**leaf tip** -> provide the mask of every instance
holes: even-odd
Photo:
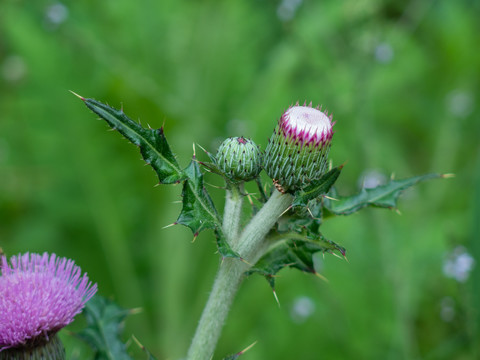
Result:
[[[247,260],[242,257],[238,257],[239,260],[244,263],[250,266],[254,266],[247,261]]]
[[[275,301],[277,302],[279,309],[281,306],[279,300],[279,299],[276,292],[274,288],[272,288],[273,292],[273,297],[274,295]]]
[[[325,277],[317,272],[314,272],[315,277],[316,276],[327,283],[330,281]]]
[[[137,346],[143,350],[145,350],[145,348],[135,336],[135,335],[132,334],[132,338],[133,340],[137,345]]]
[[[128,311],[130,315],[134,315],[142,313],[143,309],[139,307],[140,308],[133,308],[128,310]]]
[[[197,238],[199,234],[198,230],[197,232],[195,232],[193,236],[192,243],[195,242],[195,241]]]
[[[446,174],[440,174],[440,177],[443,178],[453,178],[457,176],[453,173],[448,173]]]
[[[86,99],[78,94],[71,90],[68,91],[70,92],[77,97],[83,101],[86,101]]]

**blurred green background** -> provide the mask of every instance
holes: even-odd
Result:
[[[156,186],[156,174],[141,162],[139,151],[99,121],[68,90],[120,107],[132,118],[157,128],[165,123],[166,135],[181,164],[187,166],[195,142],[214,152],[223,137],[245,135],[264,147],[281,112],[298,99],[324,105],[337,121],[331,156],[334,164],[348,162],[337,185],[341,194],[355,193],[363,181],[370,184],[395,174],[398,179],[428,172],[455,173],[455,178],[422,184],[404,194],[399,205],[402,217],[391,211],[370,208],[354,215],[330,220],[322,226],[324,235],[346,247],[350,264],[328,255],[318,263],[329,283],[293,270],[282,270],[276,286],[282,307],[278,307],[265,280],[251,276],[242,287],[231,312],[215,358],[239,351],[258,339],[258,344],[242,358],[246,359],[480,359],[480,107],[480,6],[478,1],[365,0],[319,1],[298,0],[192,1],[148,1],[104,0],[51,1],[1,0],[0,9],[0,245],[7,254],[48,251],[74,259],[98,284],[100,293],[129,308],[143,308],[143,312],[127,319],[125,335],[133,334],[160,359],[181,359],[185,354],[219,264],[212,232],[203,232],[193,244],[190,229],[180,227],[161,228],[177,220],[181,187]],[[64,334],[71,356],[82,359],[87,356],[80,342]],[[221,212],[224,192],[212,187],[211,193]]]

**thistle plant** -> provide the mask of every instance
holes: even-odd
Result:
[[[243,280],[248,276],[258,274],[264,277],[275,293],[275,275],[284,268],[295,268],[304,272],[320,276],[314,264],[314,254],[325,253],[346,256],[346,249],[325,236],[320,230],[322,223],[327,219],[350,214],[368,206],[395,209],[398,198],[402,191],[424,180],[445,177],[439,174],[430,174],[399,180],[390,179],[386,184],[370,189],[363,189],[357,194],[350,196],[339,196],[334,186],[344,165],[332,166],[328,158],[333,132],[332,116],[309,104],[291,106],[282,114],[264,152],[251,140],[242,136],[226,139],[218,149],[205,150],[207,160],[199,160],[194,153],[189,164],[185,166],[179,164],[167,141],[163,127],[159,129],[145,128],[128,117],[122,109],[118,110],[95,100],[78,96],[88,108],[140,149],[141,156],[155,171],[161,185],[182,183],[182,208],[175,223],[190,228],[195,238],[203,230],[213,230],[221,261],[213,286],[187,353],[187,360],[208,360],[212,357],[233,300]],[[209,171],[223,178],[226,191],[224,212],[220,213],[204,185],[204,171]],[[240,221],[245,207],[244,198],[254,196],[245,191],[244,183],[254,181],[258,187],[251,218],[245,223]],[[260,176],[262,168],[271,180],[264,184]],[[238,358],[239,353],[228,359]]]

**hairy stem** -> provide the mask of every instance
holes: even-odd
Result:
[[[222,262],[206,305],[203,312],[187,356],[187,360],[210,360],[213,354],[227,316],[236,293],[244,277],[245,272],[261,257],[266,247],[265,237],[281,215],[292,204],[293,198],[290,194],[282,194],[275,190],[270,198],[245,228],[233,249],[239,253],[246,262],[242,262],[237,259],[226,258]]]
[[[232,246],[238,242],[241,214],[243,199],[242,190],[243,192],[243,183],[237,185],[236,184],[230,185],[229,189],[227,189],[225,206],[222,227],[228,242]]]

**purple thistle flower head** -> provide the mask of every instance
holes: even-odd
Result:
[[[54,254],[31,254],[27,253],[23,255],[11,256],[9,265],[5,256],[2,256],[0,263],[1,274],[0,279],[0,351],[11,348],[26,347],[34,346],[37,342],[44,342],[54,335],[61,329],[73,321],[74,316],[81,312],[85,304],[97,291],[97,285],[90,282],[86,274],[81,275],[81,269],[71,260],[58,257]]]

